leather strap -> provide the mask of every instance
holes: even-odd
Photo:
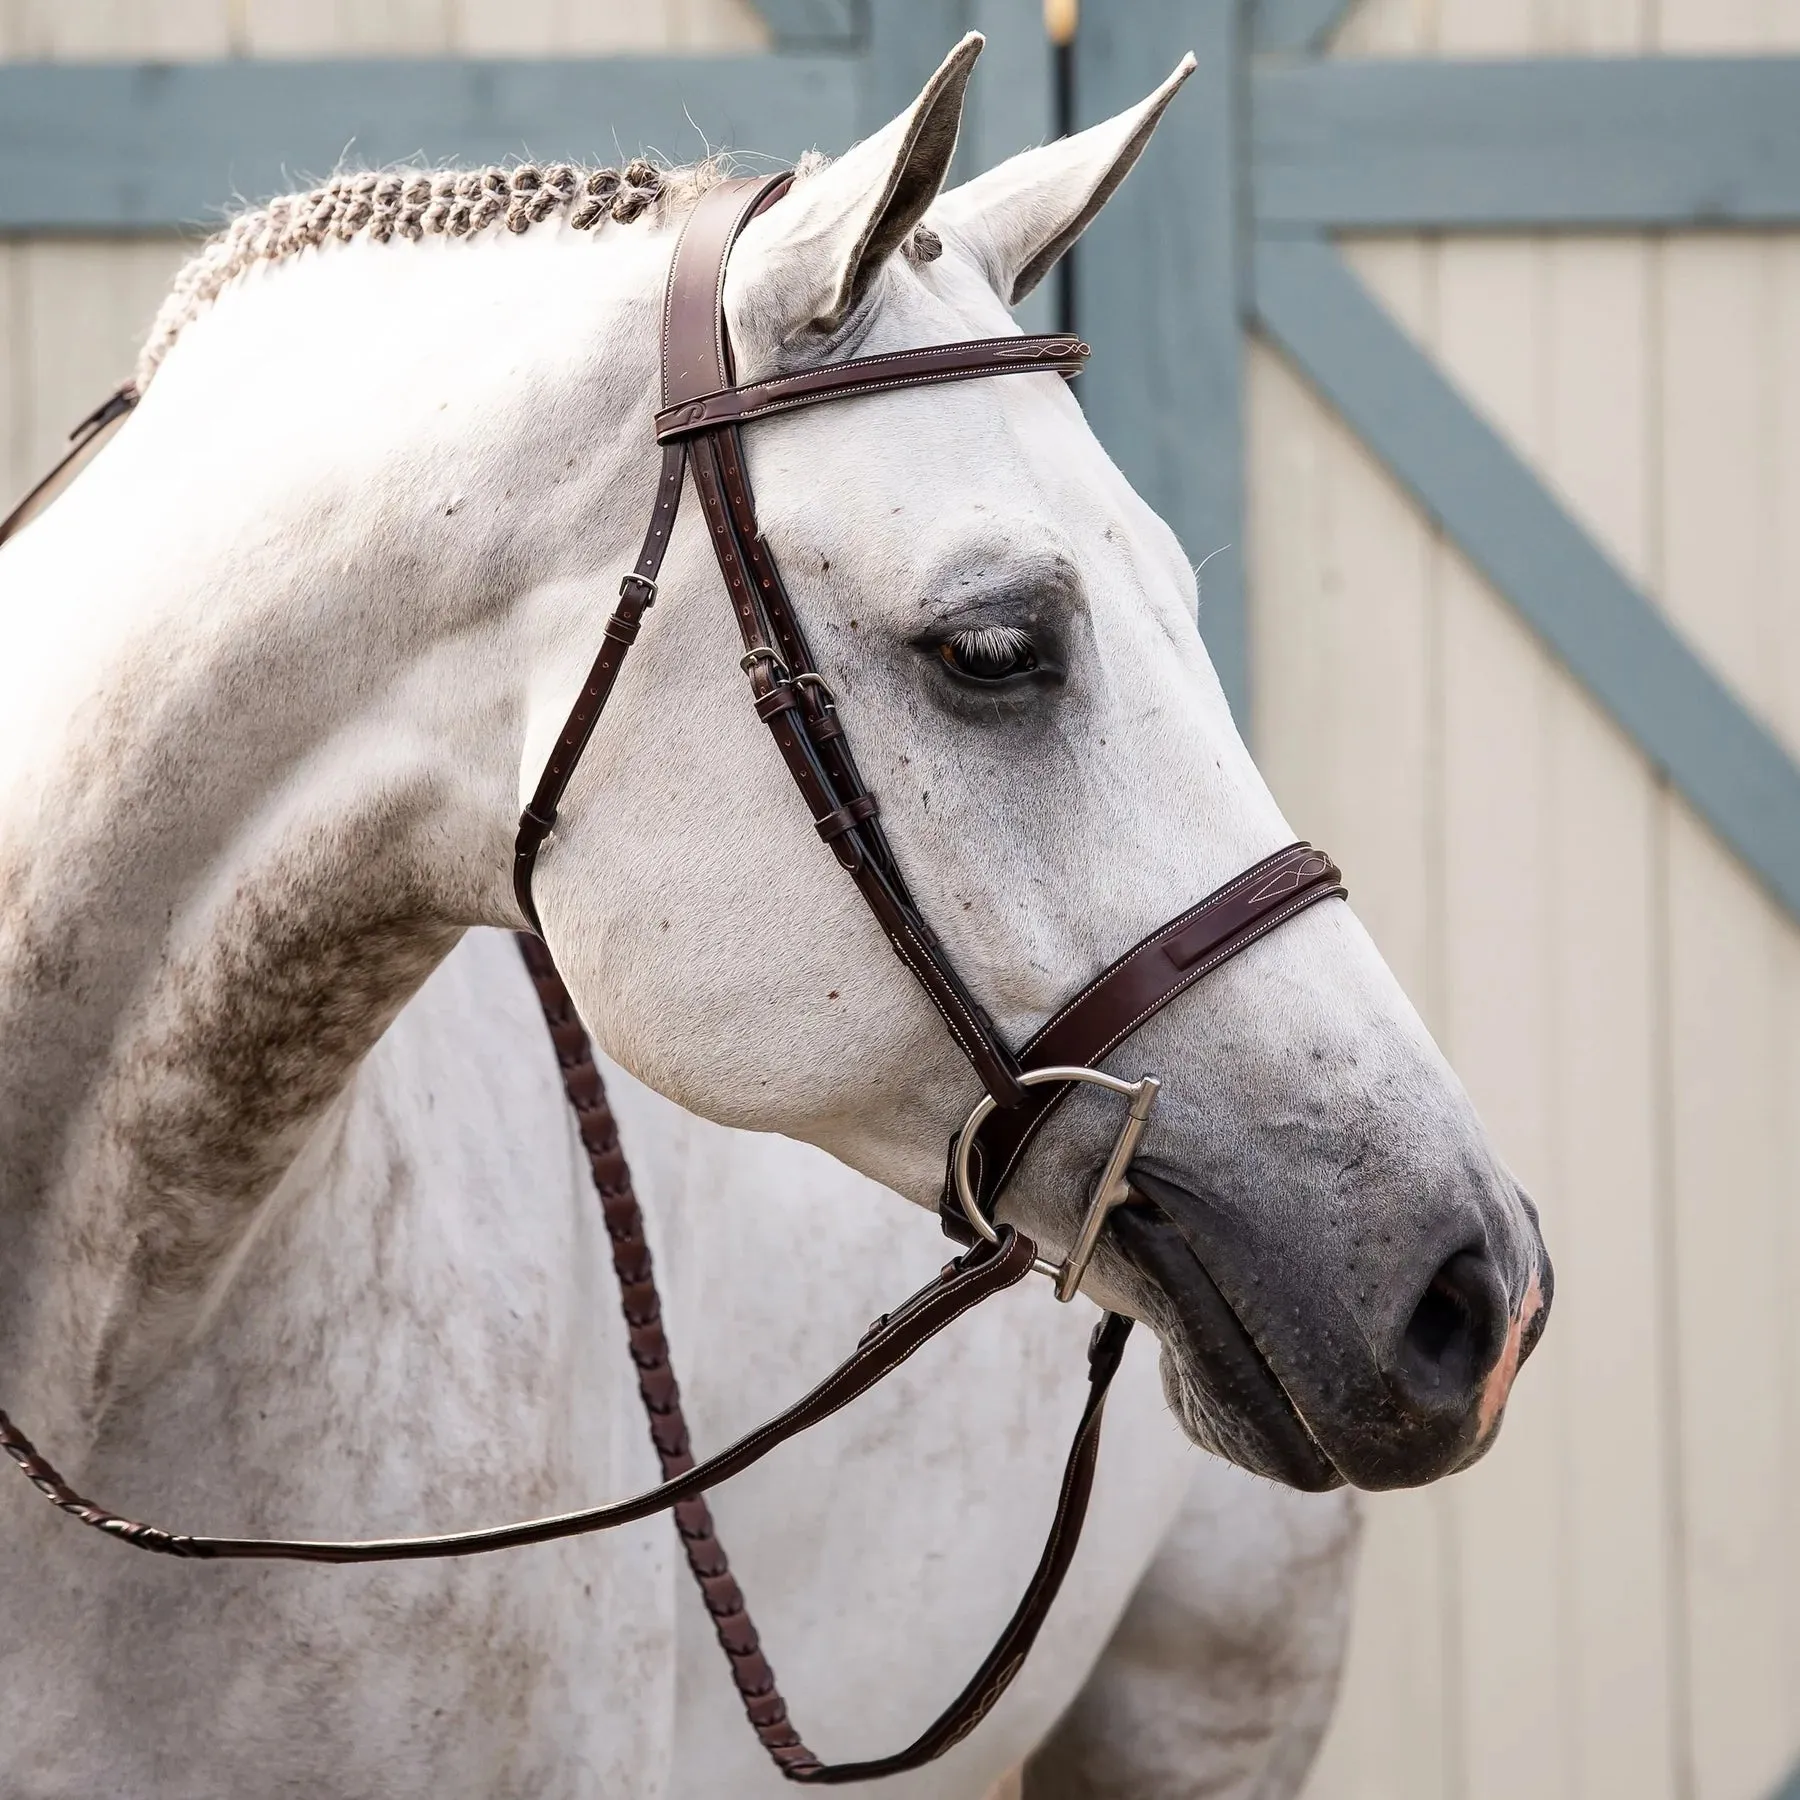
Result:
[[[5,1413],[0,1411],[0,1445],[51,1504],[85,1524],[139,1548],[189,1559],[280,1560],[331,1563],[372,1563],[474,1555],[612,1529],[663,1513],[753,1466],[781,1444],[850,1404],[965,1312],[993,1294],[1015,1285],[1029,1273],[1036,1253],[1031,1240],[1011,1232],[996,1246],[984,1245],[946,1265],[937,1278],[876,1324],[841,1366],[795,1404],[719,1452],[655,1488],[612,1503],[502,1526],[446,1534],[363,1540],[301,1540],[231,1537],[171,1531],[116,1514],[76,1492]]]
[[[1327,854],[1300,841],[1261,861],[1144,939],[1109,966],[1035,1033],[1020,1055],[1024,1069],[1098,1065],[1144,1023],[1200,979],[1313,904],[1346,894],[1340,871]],[[1031,1087],[1022,1106],[992,1114],[977,1135],[972,1160],[977,1196],[988,1218],[1036,1134],[1076,1084]],[[947,1178],[940,1206],[946,1234],[964,1243],[976,1241],[951,1179]]]
[[[1057,372],[1069,377],[1080,374],[1091,351],[1083,341],[1068,334],[1039,334],[956,342],[849,360],[743,386],[729,387],[663,408],[656,416],[658,442],[666,443],[701,432],[742,424],[825,401],[951,382],[1011,372]]]
[[[784,1776],[800,1784],[832,1785],[876,1779],[918,1768],[940,1756],[977,1726],[1021,1667],[1050,1610],[1073,1556],[1093,1484],[1107,1390],[1119,1364],[1132,1321],[1109,1313],[1098,1324],[1090,1346],[1088,1395],[1069,1452],[1050,1533],[1025,1593],[993,1648],[958,1696],[911,1745],[891,1756],[850,1764],[826,1765],[807,1747],[794,1726],[702,1494],[679,1503],[672,1509],[684,1550],[753,1731]],[[522,935],[519,943],[545,1015],[605,1220],[641,1396],[665,1482],[691,1472],[694,1460],[666,1338],[642,1214],[586,1031],[545,945]]]
[[[135,407],[140,397],[135,384],[126,382],[69,432],[70,447],[0,521],[0,545],[12,538],[32,513],[38,500],[50,490],[66,471],[114,421],[123,417]]]
[[[685,447],[673,443],[664,449],[651,519],[634,570],[621,581],[619,600],[604,629],[601,647],[556,742],[532,796],[521,815],[516,834],[513,870],[514,895],[533,931],[542,934],[531,885],[538,852],[554,826],[561,798],[612,692],[626,654],[636,639],[644,614],[655,601],[658,575],[667,550],[681,495],[686,461]]]
[[[1104,1314],[1089,1346],[1089,1390],[1069,1454],[1050,1533],[1025,1593],[991,1652],[952,1703],[913,1743],[890,1757],[827,1766],[805,1745],[794,1728],[715,1529],[704,1493],[859,1396],[970,1307],[1024,1278],[1036,1257],[1034,1244],[1007,1227],[998,1246],[981,1245],[953,1262],[894,1312],[877,1320],[849,1359],[798,1404],[703,1463],[694,1459],[672,1366],[641,1211],[588,1038],[546,947],[536,938],[520,936],[521,949],[541,1004],[603,1212],[642,1402],[664,1479],[660,1488],[608,1506],[482,1531],[406,1539],[326,1541],[227,1538],[172,1532],[115,1514],[78,1494],[2,1411],[0,1445],[54,1507],[135,1548],[183,1558],[361,1563],[470,1555],[609,1529],[670,1510],[753,1729],[784,1776],[799,1784],[837,1785],[902,1773],[938,1758],[980,1724],[1023,1665],[1072,1561],[1091,1492],[1107,1392],[1121,1360],[1132,1321]]]
[[[1024,1095],[1013,1054],[949,960],[909,892],[863,786],[773,558],[761,536],[736,428],[723,424],[688,435],[695,487],[742,639],[752,699],[815,823],[875,914],[893,948],[923,987],[985,1088],[1004,1105],[1017,1105]],[[734,375],[722,308],[725,261],[745,224],[784,190],[786,177],[722,183],[701,198],[675,250],[665,306],[665,409],[718,401]],[[814,400],[895,385],[887,358],[869,358],[861,369],[847,364],[816,372]],[[982,373],[1018,372],[1022,360],[993,353],[1022,339],[989,339],[985,368],[976,357],[981,345],[959,345],[959,379]],[[784,405],[804,403],[792,390],[796,376],[782,389]]]

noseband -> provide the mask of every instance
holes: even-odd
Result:
[[[536,936],[521,938],[605,1216],[642,1395],[664,1479],[654,1490],[611,1504],[491,1529],[405,1539],[325,1541],[229,1538],[178,1533],[126,1519],[81,1497],[1,1411],[0,1446],[57,1508],[133,1547],[188,1559],[269,1559],[353,1563],[462,1556],[607,1530],[671,1510],[754,1730],[788,1780],[828,1786],[902,1773],[938,1758],[980,1724],[1022,1666],[1073,1556],[1093,1479],[1105,1396],[1131,1326],[1125,1316],[1104,1313],[1090,1341],[1088,1394],[1067,1463],[1050,1535],[1023,1599],[988,1657],[948,1709],[905,1751],[864,1763],[824,1765],[795,1732],[714,1530],[704,1493],[857,1398],[974,1305],[1038,1271],[1052,1278],[1058,1300],[1073,1298],[1114,1208],[1127,1197],[1129,1164],[1161,1089],[1154,1074],[1123,1081],[1097,1066],[1179,993],[1310,905],[1345,892],[1330,858],[1304,843],[1274,853],[1156,931],[1102,972],[1014,1053],[962,979],[911,894],[855,762],[833,692],[819,670],[757,519],[739,433],[753,421],[824,402],[991,376],[1080,373],[1089,348],[1069,334],[1001,336],[866,357],[738,386],[722,297],[729,254],[744,226],[788,190],[792,174],[720,183],[700,198],[681,233],[668,279],[662,330],[662,405],[654,421],[663,456],[650,523],[594,661],[517,828],[513,877],[517,904]],[[694,1461],[668,1354],[643,1223],[586,1034],[543,942],[532,879],[570,781],[650,608],[689,469],[742,639],[750,696],[822,837],[933,1004],[985,1091],[953,1141],[941,1208],[947,1233],[969,1247],[925,1287],[873,1325],[848,1360],[796,1404],[709,1459]],[[1124,1098],[1126,1114],[1069,1254],[1053,1263],[994,1210],[1038,1132],[1067,1095],[1084,1083]],[[0,525],[3,543],[66,464],[138,398],[128,387],[77,428],[75,447]]]

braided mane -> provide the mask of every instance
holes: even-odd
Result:
[[[256,266],[282,261],[306,248],[363,237],[382,244],[396,237],[416,241],[435,234],[462,239],[499,224],[517,234],[554,215],[564,216],[572,229],[586,231],[608,219],[627,224],[653,206],[692,200],[728,172],[716,161],[668,170],[638,158],[621,169],[528,163],[458,171],[407,170],[342,174],[309,191],[286,196],[238,215],[181,268],[155,319],[139,358],[135,379],[141,393],[182,331],[236,279]]]

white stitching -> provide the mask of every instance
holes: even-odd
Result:
[[[1144,1023],[1194,985],[1201,978],[1303,910],[1324,899],[1346,896],[1344,887],[1334,886],[1307,891],[1286,907],[1265,916],[1241,939],[1233,937],[1203,959],[1174,987],[1143,1011],[1090,1057],[1090,1066],[1104,1059]],[[1000,1171],[996,1187],[1005,1185],[1042,1128],[1075,1084],[1071,1083],[1055,1090],[1052,1099],[1031,1125]],[[1241,880],[1255,874],[1251,870]]]

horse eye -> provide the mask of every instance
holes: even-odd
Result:
[[[1039,662],[1029,635],[1022,629],[1009,625],[988,625],[959,631],[940,645],[939,654],[946,665],[964,678],[985,683],[1000,683],[1037,670]]]

